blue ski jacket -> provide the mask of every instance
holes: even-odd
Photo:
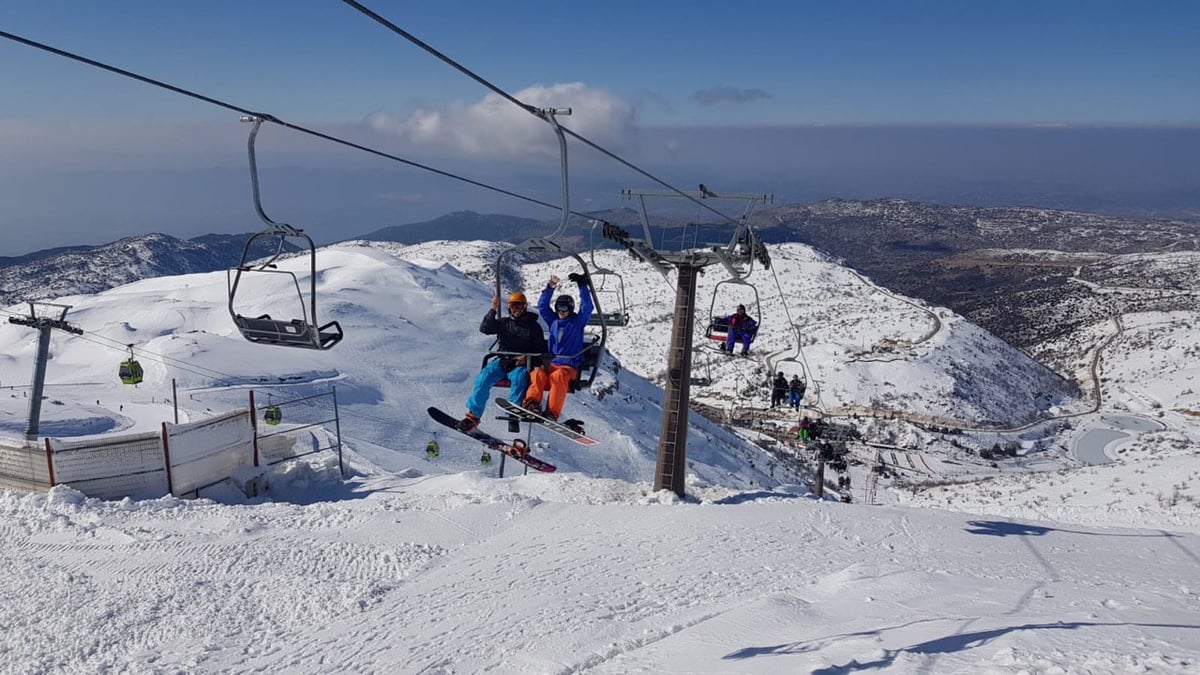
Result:
[[[573,312],[561,320],[553,310],[551,302],[555,289],[547,284],[539,297],[538,306],[539,313],[545,323],[549,325],[549,351],[556,355],[552,364],[568,365],[578,370],[583,361],[584,337],[584,330],[594,309],[590,287],[580,287],[579,313]]]

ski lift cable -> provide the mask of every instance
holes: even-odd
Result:
[[[394,33],[402,37],[509,102],[540,119],[546,120],[544,111],[532,105],[525,103],[417,37],[375,12],[356,0],[342,0],[345,4],[357,10]],[[597,144],[567,127],[562,126],[562,132],[602,154],[660,185],[690,200],[735,225],[741,225],[737,221],[625,159]]]
[[[152,78],[5,31],[0,30],[1,37],[116,74],[252,117],[259,117],[268,122],[324,140],[398,162],[422,170],[544,207],[560,210],[560,206],[427,165],[286,121],[269,114],[255,111]],[[573,213],[582,217],[587,214]]]
[[[87,57],[0,29],[0,37],[138,81],[251,117],[259,117],[268,122],[333,143],[358,150],[477,187],[547,208],[562,210],[561,206],[447,171],[283,120],[271,114],[256,111]],[[670,185],[578,135],[567,127],[562,127],[563,132],[571,136],[626,165],[662,185],[677,192],[682,192]],[[541,111],[521,103],[495,86],[477,78],[495,92],[541,118],[545,119]],[[385,24],[409,38],[416,39],[379,17]],[[419,44],[441,58],[449,59],[418,40]],[[588,214],[570,211],[571,215],[588,218]],[[714,211],[724,218],[733,222],[729,217]],[[458,65],[464,72],[470,72]]]
[[[155,362],[210,380],[224,379],[230,381],[236,381],[239,376],[208,368],[143,349],[138,349],[138,355],[141,359]],[[103,341],[118,342],[110,338],[86,331],[80,338],[97,345],[122,352],[127,349],[126,345],[107,344]],[[348,417],[356,417],[382,423],[394,423],[394,420],[388,419],[350,410],[343,410],[342,414]],[[304,404],[316,408],[310,399],[316,399],[323,395],[313,395],[296,399],[288,399],[286,405]],[[254,385],[251,388],[265,392],[269,396],[273,393],[281,397],[285,396],[285,391],[276,387]],[[226,388],[242,388],[248,386],[242,384],[226,385]]]
[[[230,381],[239,380],[238,376],[202,366],[144,349],[138,349],[138,355],[140,359],[156,362],[210,380],[224,379]],[[96,345],[124,353],[129,349],[128,344],[91,331],[85,331],[77,337]],[[380,417],[352,410],[343,410],[342,415],[383,423],[394,424],[395,420]],[[269,394],[273,392],[283,397],[285,391],[276,387],[257,386],[253,387]],[[307,399],[317,398],[315,395],[301,399],[289,400],[289,405],[296,403],[307,403]],[[15,316],[23,316],[5,309],[0,308],[0,313]],[[247,385],[229,385],[228,388],[240,388]],[[56,384],[52,386],[63,386]]]

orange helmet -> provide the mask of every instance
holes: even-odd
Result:
[[[521,291],[517,291],[512,293],[508,296],[508,304],[517,303],[527,304],[527,300],[525,295]]]

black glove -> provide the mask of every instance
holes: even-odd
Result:
[[[576,284],[580,287],[584,287],[590,285],[590,277],[585,273],[570,273],[567,278]]]

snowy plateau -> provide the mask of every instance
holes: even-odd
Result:
[[[692,388],[686,497],[653,489],[675,284],[619,250],[588,256],[603,309],[627,308],[630,326],[610,329],[607,356],[591,389],[570,396],[566,407],[601,444],[586,449],[535,428],[533,452],[560,467],[556,474],[526,474],[479,464],[481,445],[429,420],[430,404],[458,415],[491,340],[476,330],[494,294],[493,262],[506,245],[486,242],[391,243],[352,240],[318,250],[318,319],[339,321],[347,337],[327,352],[255,345],[242,339],[229,319],[224,271],[148,278],[97,293],[57,297],[83,335],[53,332],[40,432],[57,438],[153,431],[176,413],[182,422],[245,406],[247,390],[286,401],[337,388],[346,477],[328,451],[272,470],[265,494],[251,498],[223,483],[194,498],[97,501],[65,485],[43,493],[0,492],[0,555],[9,572],[0,579],[3,672],[573,673],[1200,673],[1200,397],[1194,383],[1200,339],[1194,310],[1116,312],[1065,338],[1056,350],[1076,371],[1066,378],[946,309],[898,295],[804,244],[770,244],[771,268],[751,274],[752,288],[730,288],[714,268],[699,283]],[[0,324],[0,437],[21,444],[38,333],[20,324]],[[814,458],[792,432],[801,415],[823,416],[837,429],[851,429],[849,486],[814,494]],[[711,315],[729,313],[739,301],[754,309],[763,326],[749,357],[722,354],[702,335]],[[571,259],[527,261],[502,280],[536,297],[550,275],[578,271]],[[770,409],[766,379],[775,371],[807,375],[805,410]],[[289,314],[287,289],[268,283],[248,290],[253,313]],[[137,387],[122,385],[115,374],[131,343],[147,374]],[[1078,287],[1109,299],[1141,291],[1081,278]],[[308,261],[301,255],[279,265],[305,277]],[[483,429],[504,436],[492,406]],[[436,437],[442,453],[431,460],[424,446]],[[28,306],[12,303],[3,314],[24,317]]]

